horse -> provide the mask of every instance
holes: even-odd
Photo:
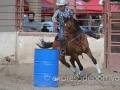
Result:
[[[64,42],[63,49],[65,52],[65,54],[71,56],[70,59],[70,61],[72,65],[71,67],[70,64],[66,62],[65,57],[66,56],[61,56],[60,54],[59,59],[63,65],[64,64],[67,68],[69,68],[74,74],[75,72],[78,78],[81,76],[83,76],[83,68],[82,64],[81,64],[78,56],[81,55],[83,54],[81,53],[84,53],[88,55],[91,59],[96,67],[98,74],[98,78],[104,77],[103,76],[103,75],[100,68],[99,69],[99,65],[98,65],[96,60],[93,56],[89,47],[89,44],[85,34],[81,29],[79,26],[78,22],[73,18],[72,17],[70,18],[64,18],[64,24],[63,26],[64,30],[62,39]],[[49,44],[43,41],[42,40],[43,47],[39,46],[41,45],[39,44],[38,43],[39,47],[43,48],[45,44],[47,47],[47,48],[51,46],[51,44],[54,49],[58,49],[59,48],[55,46],[54,43],[50,42]],[[76,61],[79,67],[76,67],[75,62]],[[57,41],[56,39],[55,41]]]

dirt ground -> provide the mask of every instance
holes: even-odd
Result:
[[[33,86],[34,81],[33,78],[33,64],[23,64],[19,65],[15,64],[17,65],[0,65],[0,90],[49,90],[68,90],[120,90],[120,73],[114,72],[107,69],[105,68],[101,70],[106,78],[99,80],[100,79],[90,78],[91,77],[97,77],[97,73],[95,68],[85,68],[84,71],[84,77],[87,77],[85,78],[80,80],[68,79],[70,80],[61,79],[59,82],[59,87],[57,88],[37,88]],[[59,69],[59,76],[62,77],[68,77],[73,76],[73,73],[63,65],[60,64]]]

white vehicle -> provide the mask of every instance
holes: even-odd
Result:
[[[98,33],[103,33],[102,27],[103,29],[103,24],[100,24],[98,29]]]
[[[47,29],[50,31],[48,32],[53,32],[54,30],[54,23],[51,21],[47,21],[45,22],[41,22],[41,28],[42,30],[43,26],[47,26]]]

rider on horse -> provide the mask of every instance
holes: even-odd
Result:
[[[60,8],[56,10],[52,18],[52,21],[57,24],[59,24],[60,28],[59,33],[58,31],[58,35],[60,42],[60,53],[62,56],[64,52],[62,50],[63,44],[62,37],[63,33],[63,29],[64,19],[63,20],[64,17],[67,18],[73,17],[73,14],[71,10],[69,9],[71,8],[65,7],[70,4],[65,0],[57,0],[56,5],[60,6],[58,7]],[[94,37],[98,39],[100,38],[93,30]],[[89,33],[89,31],[85,30],[85,28],[83,29],[84,28],[80,28],[87,33]],[[91,34],[92,33],[90,33],[90,34]]]

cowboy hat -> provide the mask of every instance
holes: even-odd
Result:
[[[69,5],[69,3],[65,0],[57,0],[56,5]]]

